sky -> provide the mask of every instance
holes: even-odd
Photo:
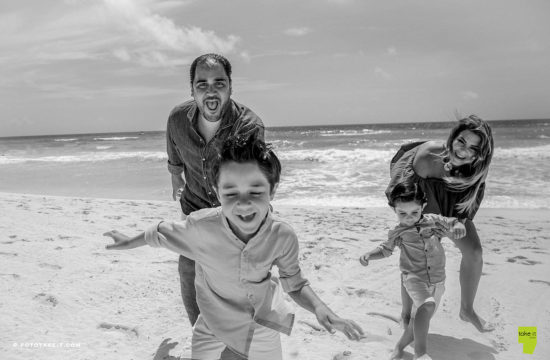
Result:
[[[220,53],[229,59],[233,67],[233,99],[249,107],[262,118],[266,126],[279,126],[375,123],[453,120],[456,114],[476,114],[487,120],[550,118],[550,2],[546,0],[262,0],[4,0],[0,2],[0,137],[6,136],[164,130],[168,115],[174,106],[190,98],[189,67],[194,58],[208,52]]]

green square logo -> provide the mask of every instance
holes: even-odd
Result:
[[[523,344],[523,353],[529,354],[533,354],[537,341],[537,327],[518,327],[518,342]]]

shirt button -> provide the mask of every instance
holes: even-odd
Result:
[[[243,278],[241,278],[241,282],[244,283],[247,281]]]
[[[206,176],[203,176],[203,179],[206,179]]]
[[[207,159],[203,158],[202,157],[202,161],[205,161]]]
[[[248,254],[249,253],[245,250],[245,252],[244,250],[242,254],[244,255],[242,256],[247,256]]]
[[[428,270],[432,269],[430,268],[432,267],[428,266]]]
[[[248,298],[251,299],[253,299],[253,295],[252,294],[248,294]]]
[[[425,249],[425,252],[428,252],[428,249]]]

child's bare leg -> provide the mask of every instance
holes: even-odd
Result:
[[[426,354],[427,342],[427,337],[429,328],[430,320],[434,313],[435,309],[435,302],[427,302],[420,306],[417,311],[415,318],[413,322],[414,336],[414,340],[415,356],[419,357]]]
[[[401,359],[404,355],[404,350],[414,339],[413,333],[414,319],[411,319],[408,324],[403,333],[401,337],[397,343],[391,355],[390,356],[390,360],[394,360]]]
[[[405,330],[408,326],[411,319],[411,315],[413,303],[412,299],[403,285],[403,283],[401,283],[401,298],[402,302],[401,321],[402,328]]]

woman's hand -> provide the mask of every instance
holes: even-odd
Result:
[[[465,237],[467,233],[466,230],[465,225],[460,222],[457,222],[450,231],[451,236],[452,234],[452,239],[456,240],[461,238]]]
[[[360,257],[359,260],[362,266],[368,266],[369,262],[370,253],[366,253]]]

